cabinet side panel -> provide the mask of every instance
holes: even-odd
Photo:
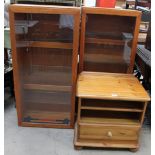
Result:
[[[76,89],[77,73],[78,56],[79,44],[79,32],[80,26],[79,28],[80,24],[80,9],[79,11],[74,17],[74,23],[73,38],[73,48],[72,63],[72,91],[71,106],[71,126],[74,127],[75,107],[75,103]]]
[[[16,106],[18,117],[18,125],[21,125],[22,117],[22,113],[23,109],[22,104],[22,99],[21,82],[20,75],[19,71],[20,63],[19,57],[17,56],[16,45],[15,34],[15,30],[14,23],[15,25],[14,16],[14,12],[13,12],[10,10],[9,9],[10,25],[11,45],[12,52],[13,64],[13,72],[14,84],[15,94],[16,102]]]

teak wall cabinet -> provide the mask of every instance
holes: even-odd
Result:
[[[136,51],[138,35],[139,31],[139,27],[141,19],[141,12],[133,10],[113,9],[108,8],[88,7],[82,7],[82,16],[80,46],[80,57],[79,72],[84,71],[108,72],[117,73],[132,73],[133,71],[134,62]]]
[[[75,129],[75,137],[74,142],[75,148],[88,147],[118,148],[128,148],[132,151],[136,151],[139,147],[139,139],[140,129],[142,126],[146,109],[147,103],[150,99],[147,93],[138,80],[134,75],[130,74],[110,73],[88,72],[83,72],[78,76],[77,89],[77,97],[79,98],[78,107],[78,114],[77,123]]]
[[[66,7],[34,5],[21,5],[15,4],[10,7],[10,18],[11,38],[11,42],[13,54],[14,81],[15,85],[16,106],[18,115],[18,124],[21,126],[52,127],[65,128],[72,128],[74,125],[74,114],[75,92],[77,72],[77,63],[78,51],[79,35],[80,13],[80,8],[72,7]]]

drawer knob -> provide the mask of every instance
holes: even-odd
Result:
[[[112,137],[112,132],[110,131],[108,131],[108,137]]]

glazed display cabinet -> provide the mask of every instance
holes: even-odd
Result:
[[[10,6],[10,17],[11,39],[11,43],[13,54],[13,59],[14,79],[15,89],[16,105],[18,117],[18,122],[19,126],[53,127],[64,128],[72,128],[74,124],[74,113],[75,91],[77,72],[77,67],[78,45],[80,12],[79,8],[69,7],[63,7],[35,5],[23,5],[15,4]]]
[[[139,27],[141,19],[141,12],[133,10],[113,9],[108,8],[90,7],[83,7],[82,10],[81,39],[80,37],[80,59],[79,72],[84,71],[106,72],[119,73],[132,73],[133,71],[134,62],[136,51],[138,35],[139,31]]]

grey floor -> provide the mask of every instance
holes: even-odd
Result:
[[[74,149],[73,144],[73,140],[74,130],[70,129],[63,129],[41,128],[18,127],[17,122],[16,109],[13,103],[10,103],[14,101],[12,100],[11,100],[7,103],[5,103],[5,121],[4,119],[5,125],[4,123],[5,129],[5,137],[4,135],[5,140],[4,142],[5,146],[4,151],[5,151],[5,155],[133,155],[131,154],[138,155],[151,155],[151,147],[150,149],[151,144],[150,139],[151,141],[151,133],[149,127],[145,127],[142,129],[141,136],[140,144],[141,146],[139,151],[135,153],[133,153],[127,150],[118,150],[90,149],[84,149],[79,151],[75,150]]]

